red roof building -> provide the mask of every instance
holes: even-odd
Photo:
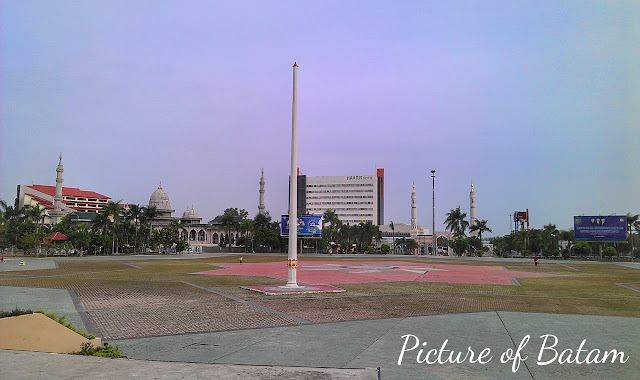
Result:
[[[65,216],[75,211],[82,212],[90,212],[97,213],[106,205],[111,198],[96,192],[70,187],[62,187],[62,210]],[[18,185],[17,192],[20,207],[25,206],[27,207],[37,205],[46,208],[47,212],[54,210],[54,199],[56,187],[48,185]],[[44,222],[47,223],[47,217]]]

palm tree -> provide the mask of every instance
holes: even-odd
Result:
[[[469,226],[469,222],[465,219],[467,214],[462,212],[459,205],[456,209],[452,209],[449,213],[446,214],[446,219],[444,223],[449,231],[452,232],[453,236],[457,238],[466,237],[465,231]]]
[[[129,209],[126,213],[125,217],[128,223],[133,223],[135,229],[134,246],[134,254],[137,248],[137,237],[139,224],[140,220],[143,216],[144,208],[137,204],[132,204],[134,205],[130,205]]]
[[[572,230],[562,230],[560,231],[559,232],[559,240],[566,241],[567,241],[566,252],[567,250],[567,257],[571,251],[572,246],[574,238],[574,231]]]
[[[101,252],[104,253],[104,240],[106,236],[106,230],[110,222],[108,213],[105,212],[104,207],[95,217],[92,222],[92,231],[96,232],[100,231],[101,240],[102,240],[101,248]]]
[[[42,222],[44,222],[44,218],[46,214],[46,208],[44,207],[41,208],[39,204],[35,204],[31,206],[26,208],[24,212],[26,217],[31,219],[34,223],[38,225]]]
[[[329,243],[333,242],[333,233],[340,227],[341,223],[339,218],[333,209],[327,209],[323,215],[323,228],[325,225],[328,229],[329,235]]]
[[[226,228],[229,251],[231,253],[231,240],[230,233],[231,227],[236,227],[237,223],[235,219],[238,215],[238,210],[234,208],[227,208],[222,216],[221,223]]]
[[[374,246],[373,240],[378,238],[380,234],[379,227],[376,225],[372,225],[374,224],[370,221],[365,222],[360,222],[357,226],[357,235],[360,239],[360,242],[368,244],[370,246]]]
[[[22,228],[21,227],[26,218],[25,213],[25,208],[19,206],[18,198],[16,198],[13,206],[7,205],[5,201],[0,205],[3,209],[3,229],[6,229],[5,234],[7,241],[11,242],[12,250],[14,246],[18,247],[18,241],[22,234],[21,232]]]
[[[248,236],[252,233],[254,224],[253,220],[249,219],[244,219],[240,222],[239,226],[242,233],[244,237],[245,246],[245,250],[248,252],[247,248]]]
[[[488,221],[486,220],[476,220],[475,224],[474,225],[470,227],[469,232],[473,232],[478,231],[478,237],[481,242],[482,240],[481,236],[483,232],[492,232],[492,230],[488,227],[487,226]]]
[[[80,256],[83,256],[85,246],[89,246],[88,245],[91,239],[91,235],[90,232],[85,224],[80,224],[77,228],[73,233],[71,237],[71,240],[80,247]]]
[[[640,220],[634,222],[632,226],[635,231],[636,231],[636,235],[640,234]],[[632,248],[632,252],[631,254],[633,258],[635,254],[633,247]],[[632,234],[631,236],[632,242],[634,237]]]
[[[271,221],[272,217],[270,216],[269,212],[265,212],[264,214],[257,214],[254,218],[254,228],[257,230],[265,228],[270,228]]]
[[[559,245],[559,231],[555,224],[550,223],[543,226],[543,234],[549,235],[549,240],[545,246],[546,249],[556,253]],[[549,249],[549,244],[553,248]]]
[[[141,222],[145,224],[148,222],[149,224],[149,232],[147,240],[147,248],[151,243],[151,239],[153,228],[153,220],[157,217],[159,213],[156,206],[151,206],[147,207],[143,207],[142,215],[141,218]]]
[[[631,256],[633,257],[634,252],[633,239],[633,227],[637,225],[639,223],[640,215],[636,214],[637,215],[632,215],[631,213],[627,213],[626,215],[627,221],[627,227],[628,239],[630,240],[631,244]],[[637,231],[637,227],[635,227],[636,229]]]
[[[413,239],[405,239],[404,243],[406,248],[406,254],[415,254],[417,249],[419,246],[417,242]]]
[[[115,242],[116,238],[116,230],[118,225],[120,221],[120,217],[122,213],[122,208],[120,204],[121,201],[113,202],[114,201],[109,201],[102,211],[107,215],[110,222],[111,222],[111,226],[113,234],[112,245],[112,254],[114,254],[116,250],[116,246]]]
[[[5,217],[5,212],[7,207],[8,207],[7,203],[3,200],[0,200],[0,234],[2,234],[6,222]]]
[[[395,233],[395,226],[393,222],[394,221],[390,221],[389,227],[390,227],[392,231],[393,249],[393,253],[395,256],[396,252]]]
[[[163,236],[165,240],[162,244],[167,248],[171,248],[175,243],[176,249],[176,253],[181,252],[186,248],[188,249],[187,243],[181,236],[181,232],[186,236],[186,230],[182,224],[176,219],[172,219],[169,225],[163,228],[164,236]]]

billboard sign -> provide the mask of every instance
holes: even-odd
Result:
[[[576,241],[625,241],[627,238],[627,221],[626,216],[574,216],[574,232]]]
[[[523,211],[516,211],[514,214],[514,221],[524,222],[528,220],[528,216],[526,211],[522,212]]]
[[[299,237],[321,237],[322,233],[322,215],[298,215],[297,228],[297,233]],[[282,215],[281,220],[281,236],[289,236],[289,215]]]

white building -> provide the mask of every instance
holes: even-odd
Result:
[[[298,175],[298,214],[322,215],[328,209],[334,210],[339,218],[343,223],[352,225],[362,222],[370,222],[375,225],[384,225],[384,169],[379,168],[374,175],[321,176],[314,176]]]
[[[411,224],[393,222],[393,229],[390,222],[389,225],[381,225],[380,228],[382,238],[380,243],[387,244],[393,248],[394,242],[398,239],[402,238],[415,240],[418,245],[417,249],[413,252],[406,252],[404,248],[396,246],[395,253],[407,254],[434,255],[433,244],[433,237],[428,228],[423,228],[418,224],[417,215],[417,205],[415,184],[412,184],[411,199]],[[450,255],[453,253],[448,244],[451,237],[451,233],[447,231],[437,231],[435,234],[437,247],[435,251],[435,255]]]
[[[182,238],[188,241],[191,252],[203,252],[203,247],[210,247],[219,246],[222,240],[226,237],[226,241],[230,241],[232,246],[238,246],[238,240],[242,233],[235,227],[230,229],[230,235],[227,237],[225,228],[222,224],[222,216],[218,216],[207,223],[203,223],[201,218],[193,206],[185,211],[179,219],[172,216],[173,212],[169,196],[160,184],[151,196],[149,202],[149,207],[155,207],[158,213],[158,215],[152,219],[152,225],[155,230],[159,230],[175,221],[179,221],[180,234]],[[235,220],[237,224],[242,220],[239,216]]]

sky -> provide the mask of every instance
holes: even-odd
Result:
[[[13,203],[17,184],[54,184],[59,153],[63,153],[64,186],[96,191],[117,200],[145,205],[161,181],[177,217],[193,205],[205,222],[232,206],[257,214],[261,168],[266,179],[266,208],[276,219],[287,211],[291,145],[292,64],[298,62],[298,167],[306,175],[374,175],[377,168],[385,168],[385,223],[410,223],[411,185],[416,184],[419,224],[432,230],[432,181],[429,170],[435,170],[435,230],[442,230],[446,213],[458,206],[468,214],[470,182],[475,185],[477,218],[486,219],[493,232],[482,236],[498,236],[510,233],[510,213],[529,209],[532,229],[551,223],[564,230],[572,227],[574,215],[640,214],[640,2],[634,1],[256,1],[51,1],[5,0],[0,6],[0,199]]]

